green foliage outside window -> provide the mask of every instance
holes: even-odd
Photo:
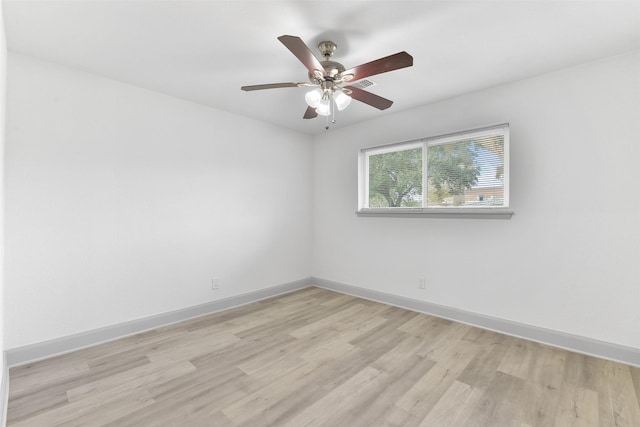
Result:
[[[369,207],[418,207],[422,206],[423,164],[422,148],[409,149],[378,154],[369,155]],[[446,199],[454,196],[463,195],[466,189],[471,189],[477,182],[481,167],[476,163],[477,147],[473,141],[461,141],[459,142],[429,146],[427,150],[427,196],[429,205],[443,205]]]
[[[477,183],[477,179],[480,173],[480,167],[476,162],[477,152],[475,144],[471,141],[461,141],[456,143],[435,145],[428,148],[428,163],[427,167],[428,175],[428,199],[429,205],[440,205],[448,198],[452,196],[463,195],[466,189],[470,189]]]
[[[420,206],[422,194],[422,148],[397,151],[369,156],[369,207],[411,207]]]

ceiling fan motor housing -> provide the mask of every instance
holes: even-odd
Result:
[[[316,73],[309,73],[309,77],[312,82],[317,83],[324,81],[334,81],[338,78],[339,74],[345,71],[345,67],[338,62],[329,60],[337,48],[337,45],[331,41],[323,41],[317,46],[325,60],[320,62],[327,74],[321,77]]]
[[[345,71],[345,67],[341,64],[334,61],[330,61],[319,61],[322,65],[326,72],[326,76],[320,79],[322,80],[326,79],[335,80],[339,74]],[[312,82],[317,82],[317,77],[310,73],[309,76]]]

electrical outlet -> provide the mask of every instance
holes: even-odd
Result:
[[[211,281],[211,290],[215,290],[214,291],[219,289],[219,279],[217,278],[213,278]]]
[[[418,288],[421,289],[425,289],[426,287],[426,281],[424,276],[419,276],[418,279]]]

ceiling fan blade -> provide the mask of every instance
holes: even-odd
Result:
[[[288,48],[305,66],[312,75],[316,69],[322,73],[322,76],[326,75],[326,71],[320,62],[306,45],[299,37],[288,35],[278,36],[278,40]]]
[[[306,110],[304,115],[303,118],[304,119],[309,119],[316,118],[318,115],[315,108],[309,106]]]
[[[353,86],[347,86],[344,88],[351,91],[350,96],[354,99],[367,104],[380,110],[384,110],[390,107],[393,103],[393,101],[387,99],[379,96],[370,92],[363,90]]]
[[[242,86],[240,90],[248,91],[268,89],[281,88],[293,87],[297,87],[308,84],[304,83],[274,83],[272,84],[266,84],[256,85]]]
[[[360,65],[344,71],[340,75],[341,77],[350,74],[355,76],[348,81],[356,81],[370,76],[379,74],[411,66],[413,65],[413,57],[404,51]]]

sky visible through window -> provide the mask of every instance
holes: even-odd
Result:
[[[497,173],[498,167],[504,167],[504,160],[497,154],[477,144],[476,153],[477,153],[476,162],[480,168],[480,173],[477,179],[477,183],[471,188],[481,188],[502,186],[503,184],[502,174]]]

